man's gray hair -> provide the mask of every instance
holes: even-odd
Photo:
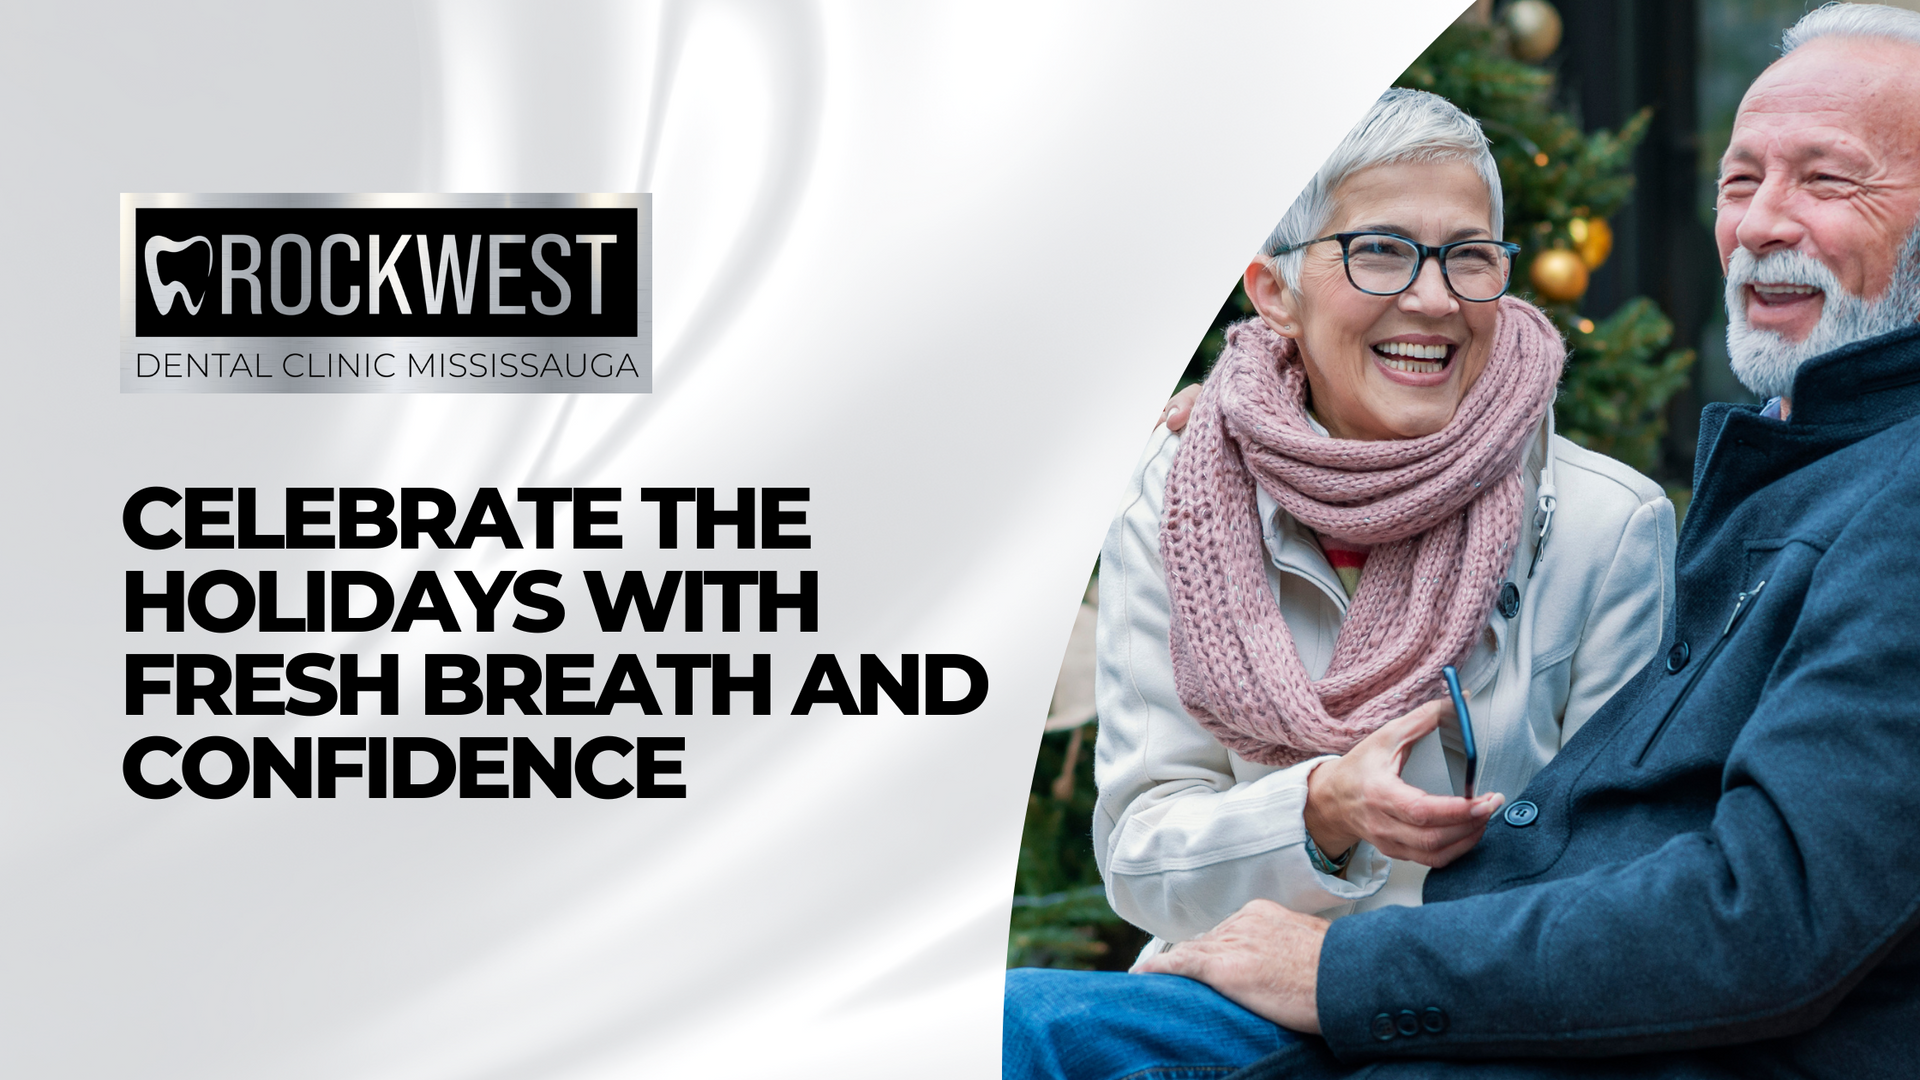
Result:
[[[1487,186],[1491,210],[1490,228],[1495,239],[1503,238],[1503,198],[1497,167],[1480,124],[1446,99],[1423,91],[1395,88],[1384,93],[1323,163],[1260,250],[1270,257],[1278,247],[1313,239],[1335,218],[1334,191],[1351,176],[1370,167],[1409,162],[1467,161]],[[1289,287],[1296,283],[1304,251],[1295,251],[1275,258],[1275,266]]]
[[[1920,12],[1876,4],[1852,3],[1829,3],[1805,15],[1783,34],[1781,49],[1783,55],[1817,38],[1832,36],[1886,38],[1920,45]]]

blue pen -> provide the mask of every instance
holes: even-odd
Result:
[[[1441,673],[1455,709],[1462,741],[1465,764],[1465,797],[1474,798],[1477,767],[1477,757],[1468,709],[1459,684],[1457,671],[1451,664],[1442,668]]]

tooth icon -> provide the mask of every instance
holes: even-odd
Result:
[[[197,315],[205,296],[197,301],[190,297],[186,286],[179,282],[162,282],[157,263],[158,254],[179,252],[199,243],[207,246],[207,271],[211,273],[213,251],[210,241],[204,236],[196,236],[184,241],[176,241],[159,235],[149,237],[144,250],[144,260],[149,286],[159,313],[163,316],[168,314],[176,295],[185,304],[190,314]]]

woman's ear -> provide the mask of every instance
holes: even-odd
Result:
[[[1263,321],[1277,333],[1285,337],[1297,339],[1300,335],[1299,322],[1295,308],[1296,295],[1284,284],[1268,259],[1257,257],[1247,267],[1243,278],[1244,290]]]

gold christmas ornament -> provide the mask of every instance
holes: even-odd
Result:
[[[1613,235],[1607,220],[1576,217],[1568,222],[1568,232],[1574,244],[1574,249],[1589,270],[1598,269],[1609,257],[1613,243]]]
[[[1516,0],[1502,11],[1500,19],[1512,38],[1511,50],[1515,58],[1527,63],[1537,63],[1544,60],[1554,52],[1561,40],[1563,29],[1562,19],[1557,10],[1545,0]]]
[[[1570,302],[1580,298],[1588,287],[1588,268],[1579,255],[1564,249],[1552,249],[1541,253],[1533,263],[1530,276],[1532,284],[1541,296],[1553,302]]]

